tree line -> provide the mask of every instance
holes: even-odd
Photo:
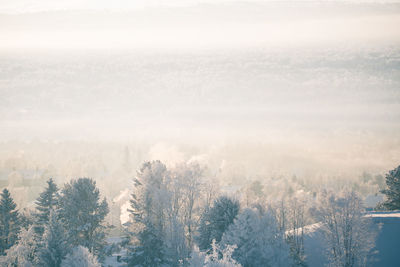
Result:
[[[8,190],[4,189],[1,194],[0,211],[1,215],[0,230],[0,262],[5,266],[15,267],[52,266],[73,266],[100,266],[100,262],[104,259],[106,244],[105,239],[108,226],[104,224],[104,219],[109,211],[106,199],[100,199],[100,193],[93,179],[85,178],[70,180],[60,191],[52,179],[47,180],[47,186],[37,199],[35,210],[31,218],[26,218],[18,212]]]
[[[318,223],[324,234],[327,255],[332,266],[365,266],[374,244],[374,233],[370,232],[369,220],[365,216],[362,199],[353,191],[332,192],[324,189],[314,199],[313,206],[309,209],[304,200],[293,198],[277,204],[258,202],[249,203],[241,201],[234,196],[220,194],[213,180],[206,177],[204,168],[197,164],[184,163],[168,169],[160,160],[143,163],[134,179],[130,204],[130,221],[125,228],[125,237],[120,246],[127,250],[123,260],[127,266],[236,266],[307,266],[304,251],[304,231],[308,216],[312,215]],[[95,181],[89,178],[72,179],[60,189],[52,179],[48,179],[46,188],[35,201],[35,209],[31,217],[20,214],[8,190],[4,189],[1,194],[0,207],[0,263],[5,266],[47,266],[51,267],[82,266],[104,266],[105,257],[111,253],[106,241],[107,233],[110,228],[104,221],[109,211],[106,199],[101,197]],[[387,188],[382,191],[388,196],[381,206],[390,209],[400,209],[400,166],[386,175]]]

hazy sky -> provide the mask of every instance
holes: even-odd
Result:
[[[218,145],[228,142],[232,144],[246,142],[281,145],[284,151],[309,152],[312,157],[322,156],[322,151],[332,153],[323,160],[328,163],[334,154],[346,158],[349,164],[392,166],[400,157],[400,30],[400,5],[398,1],[152,1],[6,1],[0,0],[0,137],[4,140],[48,139],[121,140],[147,139],[151,142],[184,142],[201,147],[203,143]]]
[[[328,1],[315,2],[309,1],[172,1],[21,1],[3,1],[0,5],[0,31],[2,38],[0,48],[13,48],[30,49],[34,48],[53,49],[61,48],[88,49],[99,48],[104,49],[125,48],[188,50],[203,49],[284,46],[306,46],[343,44],[347,45],[384,44],[399,45],[400,34],[396,26],[400,24],[399,3],[342,2]]]

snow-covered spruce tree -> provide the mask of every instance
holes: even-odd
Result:
[[[236,246],[231,246],[227,245],[225,249],[221,250],[215,242],[215,240],[213,240],[210,253],[208,254],[205,252],[201,252],[197,246],[195,246],[191,254],[189,261],[189,266],[192,267],[240,267],[242,266],[232,258],[232,254]]]
[[[68,253],[70,249],[66,240],[65,234],[65,230],[62,224],[57,219],[57,215],[55,211],[51,210],[49,215],[48,222],[44,229],[44,233],[42,237],[42,241],[38,255],[38,261],[40,266],[47,267],[60,267],[62,261]]]
[[[372,232],[370,225],[370,219],[363,216],[364,212],[362,201],[355,192],[343,191],[336,194],[324,191],[321,195],[319,201],[319,206],[316,212],[317,218],[321,220],[327,246],[327,250],[330,266],[341,267],[366,266],[368,256],[374,246],[376,233]]]
[[[224,233],[227,229],[233,222],[239,212],[240,206],[239,202],[226,196],[221,196],[215,200],[213,205],[210,209],[206,210],[202,216],[200,223],[199,230],[199,234],[197,238],[198,245],[201,250],[207,250],[211,248],[211,244],[214,239],[218,245]]]
[[[58,188],[51,177],[47,182],[47,186],[44,191],[40,194],[35,203],[36,204],[35,223],[35,230],[39,236],[43,235],[44,227],[49,221],[50,210],[57,208],[56,207],[58,199]]]
[[[4,255],[4,251],[8,249],[15,244],[20,228],[18,211],[16,209],[16,205],[13,200],[8,190],[4,189],[1,194],[0,205],[0,255]]]
[[[65,184],[58,201],[58,208],[59,216],[66,230],[69,244],[73,246],[83,246],[89,249],[89,251],[95,255],[101,260],[103,259],[104,255],[103,251],[105,246],[105,241],[107,226],[104,225],[104,220],[109,211],[108,205],[105,198],[100,201],[100,193],[94,180],[87,178],[80,178],[76,180],[73,180],[69,183]]]
[[[230,225],[228,229],[224,234],[220,243],[221,247],[237,245],[231,257],[244,267],[259,266],[290,266],[291,262],[289,254],[289,246],[286,244],[284,232],[280,230],[277,222],[271,211],[263,211],[259,209],[247,208],[240,213],[234,223]]]
[[[21,228],[28,228],[35,223],[35,213],[34,209],[32,209],[25,207],[27,208],[20,209],[19,212],[19,224]]]
[[[165,210],[170,202],[170,196],[166,187],[165,182],[167,171],[166,166],[159,161],[145,162],[138,172],[137,176],[134,180],[134,188],[131,201],[131,211],[133,222],[133,230],[130,237],[131,239],[130,246],[128,249],[129,253],[128,262],[128,266],[160,266],[167,261],[166,253],[164,232],[165,214]]]
[[[97,261],[96,256],[95,256],[91,253],[89,251],[86,247],[79,246],[74,248],[70,254],[68,254],[61,264],[61,267],[101,267],[101,264]]]
[[[163,266],[167,262],[165,252],[164,242],[159,233],[150,222],[146,222],[142,230],[135,234],[135,241],[132,242],[132,246],[128,247],[128,266]]]
[[[387,199],[383,204],[384,207],[390,210],[400,210],[400,166],[398,166],[398,167],[386,174],[386,181],[387,189],[380,191],[385,194]]]
[[[6,255],[3,260],[3,264],[8,267],[30,267],[37,266],[36,263],[37,256],[36,258],[37,250],[37,243],[35,237],[35,232],[33,226],[32,226],[27,229],[22,228],[18,236],[18,241],[10,248],[6,251]]]

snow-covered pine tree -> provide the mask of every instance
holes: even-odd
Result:
[[[68,254],[61,264],[61,267],[101,267],[101,264],[97,261],[96,256],[95,256],[91,253],[89,251],[86,247],[79,246],[74,248],[70,254]]]
[[[4,255],[4,251],[8,249],[15,244],[20,228],[18,211],[16,209],[16,205],[13,200],[8,190],[4,189],[1,194],[0,205],[0,255]]]
[[[290,266],[291,264],[289,256],[289,247],[285,242],[284,232],[279,229],[277,221],[270,211],[265,212],[260,210],[247,208],[240,213],[234,223],[230,225],[228,229],[224,234],[220,243],[220,247],[233,246],[237,246],[232,255],[232,258],[245,267],[260,266]]]
[[[198,164],[181,164],[169,171],[164,164],[159,161],[145,162],[138,172],[134,182],[134,187],[131,202],[131,210],[134,230],[132,231],[131,242],[132,246],[130,250],[131,254],[130,261],[131,266],[139,263],[145,261],[144,265],[159,264],[167,262],[171,266],[181,266],[189,256],[192,245],[192,238],[196,223],[194,218],[198,216],[195,213],[195,208],[199,204],[202,170]],[[154,243],[159,249],[154,251]]]
[[[95,255],[101,260],[103,259],[105,243],[105,239],[107,227],[104,224],[104,220],[109,211],[108,205],[105,198],[100,201],[100,193],[96,186],[96,182],[92,179],[86,178],[79,178],[78,180],[73,180],[65,185],[61,192],[58,203],[58,208],[59,216],[67,232],[68,242],[73,246],[83,246],[89,249],[89,251]]]
[[[19,224],[21,228],[28,228],[32,225],[34,225],[36,219],[35,218],[35,210],[27,207],[23,208],[18,211],[19,215]]]
[[[199,229],[199,235],[197,239],[199,247],[203,251],[211,248],[211,244],[214,239],[218,244],[222,237],[222,236],[229,226],[234,220],[239,212],[240,206],[239,202],[226,196],[221,196],[215,200],[213,205],[210,209],[206,210],[201,219]]]
[[[45,226],[49,221],[50,210],[57,208],[56,207],[58,199],[58,188],[51,177],[47,182],[47,186],[44,191],[40,194],[35,203],[36,204],[35,223],[35,230],[38,235],[42,236]]]
[[[400,166],[398,166],[398,167],[386,174],[386,181],[387,189],[381,191],[386,195],[387,200],[383,203],[384,207],[385,207],[390,210],[400,210]]]
[[[169,202],[169,198],[168,191],[165,186],[166,166],[159,161],[145,162],[138,172],[134,182],[134,190],[131,201],[131,212],[134,225],[134,229],[131,234],[131,245],[128,250],[129,252],[128,262],[129,266],[159,266],[165,263],[166,260],[164,238],[165,209]]]
[[[6,252],[6,256],[2,259],[2,264],[8,267],[31,267],[36,266],[37,252],[37,244],[35,236],[35,232],[33,226],[32,226],[27,229],[22,228],[18,236],[18,241],[10,248]]]
[[[135,240],[132,244],[128,249],[129,253],[128,262],[128,266],[162,266],[166,261],[164,242],[158,230],[154,228],[150,222],[147,222],[142,230],[135,234]]]
[[[51,210],[49,216],[49,220],[47,224],[44,229],[44,233],[42,237],[42,243],[38,255],[38,259],[40,266],[47,267],[60,267],[62,261],[69,252],[69,247],[65,235],[65,230],[62,224],[57,219],[57,215],[55,211]]]

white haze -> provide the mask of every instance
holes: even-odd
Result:
[[[400,148],[400,4],[388,1],[342,1],[294,2],[246,1],[172,1],[100,1],[0,1],[0,117],[1,159],[4,164],[11,157],[34,157],[36,166],[74,166],[67,175],[82,175],[73,160],[96,157],[112,165],[121,158],[112,157],[128,146],[137,153],[137,164],[145,160],[160,159],[169,164],[185,161],[196,160],[215,168],[232,168],[226,175],[238,173],[243,176],[298,175],[317,177],[322,174],[336,176],[356,176],[366,170],[381,174],[399,164]]]

